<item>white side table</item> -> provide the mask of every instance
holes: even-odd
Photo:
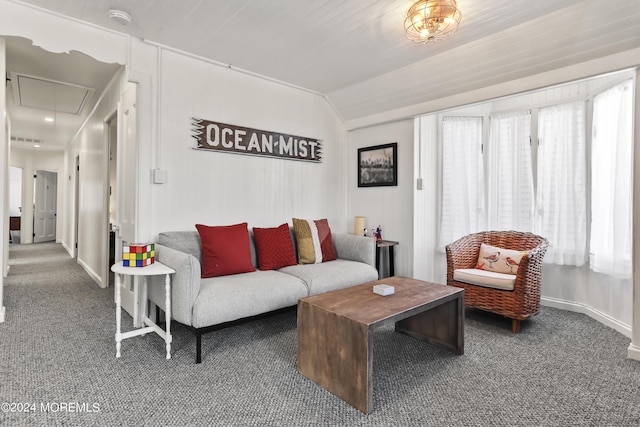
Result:
[[[116,346],[116,356],[118,359],[121,355],[121,341],[125,339],[145,334],[149,332],[155,332],[166,341],[166,359],[171,359],[170,350],[172,339],[170,332],[171,308],[170,275],[176,272],[175,270],[157,261],[148,266],[142,267],[124,267],[122,261],[112,265],[111,269],[115,274],[116,325],[116,332],[115,336]],[[122,275],[143,276],[142,299],[141,310],[143,314],[143,324],[148,326],[122,333],[121,330],[121,287]],[[155,275],[165,275],[165,297],[166,331],[161,329],[158,325],[149,319],[147,315],[147,276],[153,276]]]

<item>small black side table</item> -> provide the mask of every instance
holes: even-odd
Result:
[[[390,276],[395,276],[395,268],[394,247],[400,243],[396,241],[382,240],[376,242],[376,267],[380,274],[380,253],[381,249],[385,248],[388,250],[389,260],[389,270]]]

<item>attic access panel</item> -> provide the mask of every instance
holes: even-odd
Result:
[[[14,95],[14,99],[17,105],[25,107],[41,109],[77,115],[79,115],[95,89],[58,81],[11,72],[11,79]]]

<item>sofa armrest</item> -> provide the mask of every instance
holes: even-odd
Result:
[[[343,259],[361,262],[371,265],[375,268],[375,257],[376,243],[374,238],[347,234],[340,234],[332,233],[332,238],[334,246],[336,250],[336,254],[338,258]]]
[[[197,296],[200,290],[201,270],[199,261],[192,255],[159,244],[155,244],[155,256],[158,261],[174,269],[176,272],[171,278],[171,318],[179,322],[188,326],[192,326],[192,309]],[[165,308],[165,298],[164,287],[159,283],[155,283],[148,287],[148,296],[151,301],[164,310]],[[164,277],[154,277],[153,280],[158,280],[164,284]]]

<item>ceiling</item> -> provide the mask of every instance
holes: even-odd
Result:
[[[74,51],[68,54],[52,53],[32,45],[31,41],[20,37],[6,37],[6,59],[8,79],[7,92],[7,109],[11,122],[12,147],[27,149],[36,149],[44,151],[52,150],[56,151],[63,150],[84,122],[103,91],[120,66],[116,64],[105,64],[97,61],[86,55]]]
[[[21,2],[207,58],[217,62],[326,95],[345,121],[447,96],[577,63],[640,46],[640,0],[619,0],[607,2],[600,0],[457,0],[463,15],[459,31],[449,38],[435,44],[424,45],[411,43],[404,37],[403,20],[411,2],[406,0],[317,0],[312,2],[296,0],[114,0],[110,1],[80,0],[27,0]],[[109,19],[108,10],[116,8],[132,15],[132,21],[127,27]],[[98,83],[83,83],[69,76],[63,81],[93,88],[99,93]],[[69,64],[79,58],[68,55],[64,60]],[[106,74],[116,72],[112,65],[104,68]],[[35,69],[30,74],[38,77],[42,71]]]

